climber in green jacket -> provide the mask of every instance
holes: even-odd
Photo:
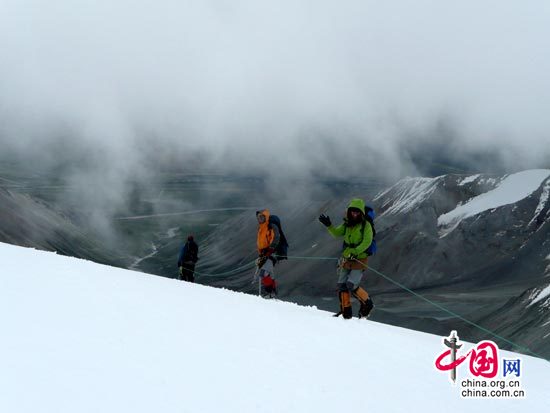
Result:
[[[323,214],[319,216],[319,221],[327,227],[329,233],[336,238],[343,237],[344,243],[342,255],[338,267],[338,290],[340,305],[340,310],[335,316],[343,315],[346,320],[352,317],[351,294],[360,302],[359,318],[368,317],[374,306],[369,294],[359,284],[367,268],[368,250],[373,240],[373,225],[366,217],[366,209],[364,201],[360,199],[352,199],[349,204],[342,224],[336,227],[332,225],[330,218]]]

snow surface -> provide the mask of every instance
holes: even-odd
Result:
[[[546,169],[524,171],[510,175],[501,181],[499,185],[494,189],[485,193],[475,197],[451,211],[438,217],[438,226],[450,227],[447,233],[453,230],[462,220],[488,210],[515,203],[525,198],[530,195],[539,188],[542,182],[550,176],[550,170]]]
[[[2,336],[0,343],[0,412],[14,413],[159,412],[327,412],[358,411],[399,412],[406,411],[439,412],[447,405],[458,411],[487,412],[550,411],[550,362],[522,355],[522,387],[527,393],[526,399],[460,399],[458,386],[451,386],[447,374],[434,369],[434,358],[443,351],[442,337],[357,319],[347,321],[311,307],[261,299],[257,297],[105,266],[86,261],[0,243],[0,321]],[[459,381],[468,370],[457,369]],[[515,353],[501,352],[508,357],[518,357]]]
[[[385,208],[389,202],[393,202],[391,206],[383,212],[382,216],[388,214],[406,213],[411,211],[430,197],[437,187],[438,183],[443,177],[429,178],[414,178],[408,177],[401,180],[391,187],[377,195],[374,199],[374,201],[381,199],[388,194],[392,194],[392,198],[380,207]]]

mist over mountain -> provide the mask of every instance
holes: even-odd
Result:
[[[53,251],[65,255],[79,257],[101,263],[123,267],[130,265],[131,258],[123,252],[106,248],[105,240],[99,237],[94,237],[92,232],[86,230],[84,226],[80,226],[61,210],[41,200],[19,192],[3,188],[0,183],[0,238],[1,242]]]
[[[117,209],[130,207],[135,187],[149,187],[164,170],[267,177],[272,189],[282,185],[289,187],[296,178],[314,183],[320,178],[348,180],[367,175],[391,183],[404,176],[437,175],[446,172],[507,172],[548,166],[549,119],[545,111],[550,103],[550,57],[545,53],[550,5],[532,0],[519,5],[494,1],[453,3],[425,0],[411,4],[400,2],[350,1],[344,6],[327,1],[284,2],[258,4],[242,1],[138,1],[99,1],[78,6],[67,0],[48,4],[35,0],[23,2],[7,0],[0,7],[0,159],[51,172],[69,181],[71,191],[57,193],[60,204],[79,200],[108,232],[108,226],[100,217],[117,215]]]

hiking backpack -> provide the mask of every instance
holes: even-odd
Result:
[[[277,256],[277,260],[283,260],[287,259],[289,245],[285,236],[282,229],[281,222],[279,217],[275,215],[270,215],[269,220],[269,225],[271,228],[274,224],[278,228],[280,236],[278,245],[275,251],[275,255]]]
[[[186,244],[185,249],[185,253],[182,259],[183,262],[189,261],[196,262],[198,259],[198,246],[194,241],[192,242],[188,241]]]
[[[377,251],[377,246],[375,236],[376,238],[376,231],[374,225],[375,212],[374,212],[373,208],[369,206],[365,206],[365,220],[363,224],[362,231],[363,233],[367,221],[371,225],[373,234],[371,245],[367,248],[366,252],[368,256],[375,255]]]

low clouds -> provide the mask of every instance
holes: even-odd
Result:
[[[93,165],[75,173],[84,184],[89,177],[109,180],[119,193],[130,179],[147,179],[154,168],[176,163],[186,167],[257,173],[283,172],[291,176],[351,176],[373,166],[390,180],[406,174],[420,173],[416,155],[435,147],[461,159],[479,159],[479,154],[490,153],[502,169],[533,168],[547,161],[550,119],[545,112],[550,105],[549,5],[542,1],[513,2],[369,1],[332,2],[328,1],[283,2],[215,1],[38,1],[4,0],[0,6],[0,140],[6,153],[41,161],[47,166],[76,160]],[[483,162],[475,161],[473,167],[484,168]]]

